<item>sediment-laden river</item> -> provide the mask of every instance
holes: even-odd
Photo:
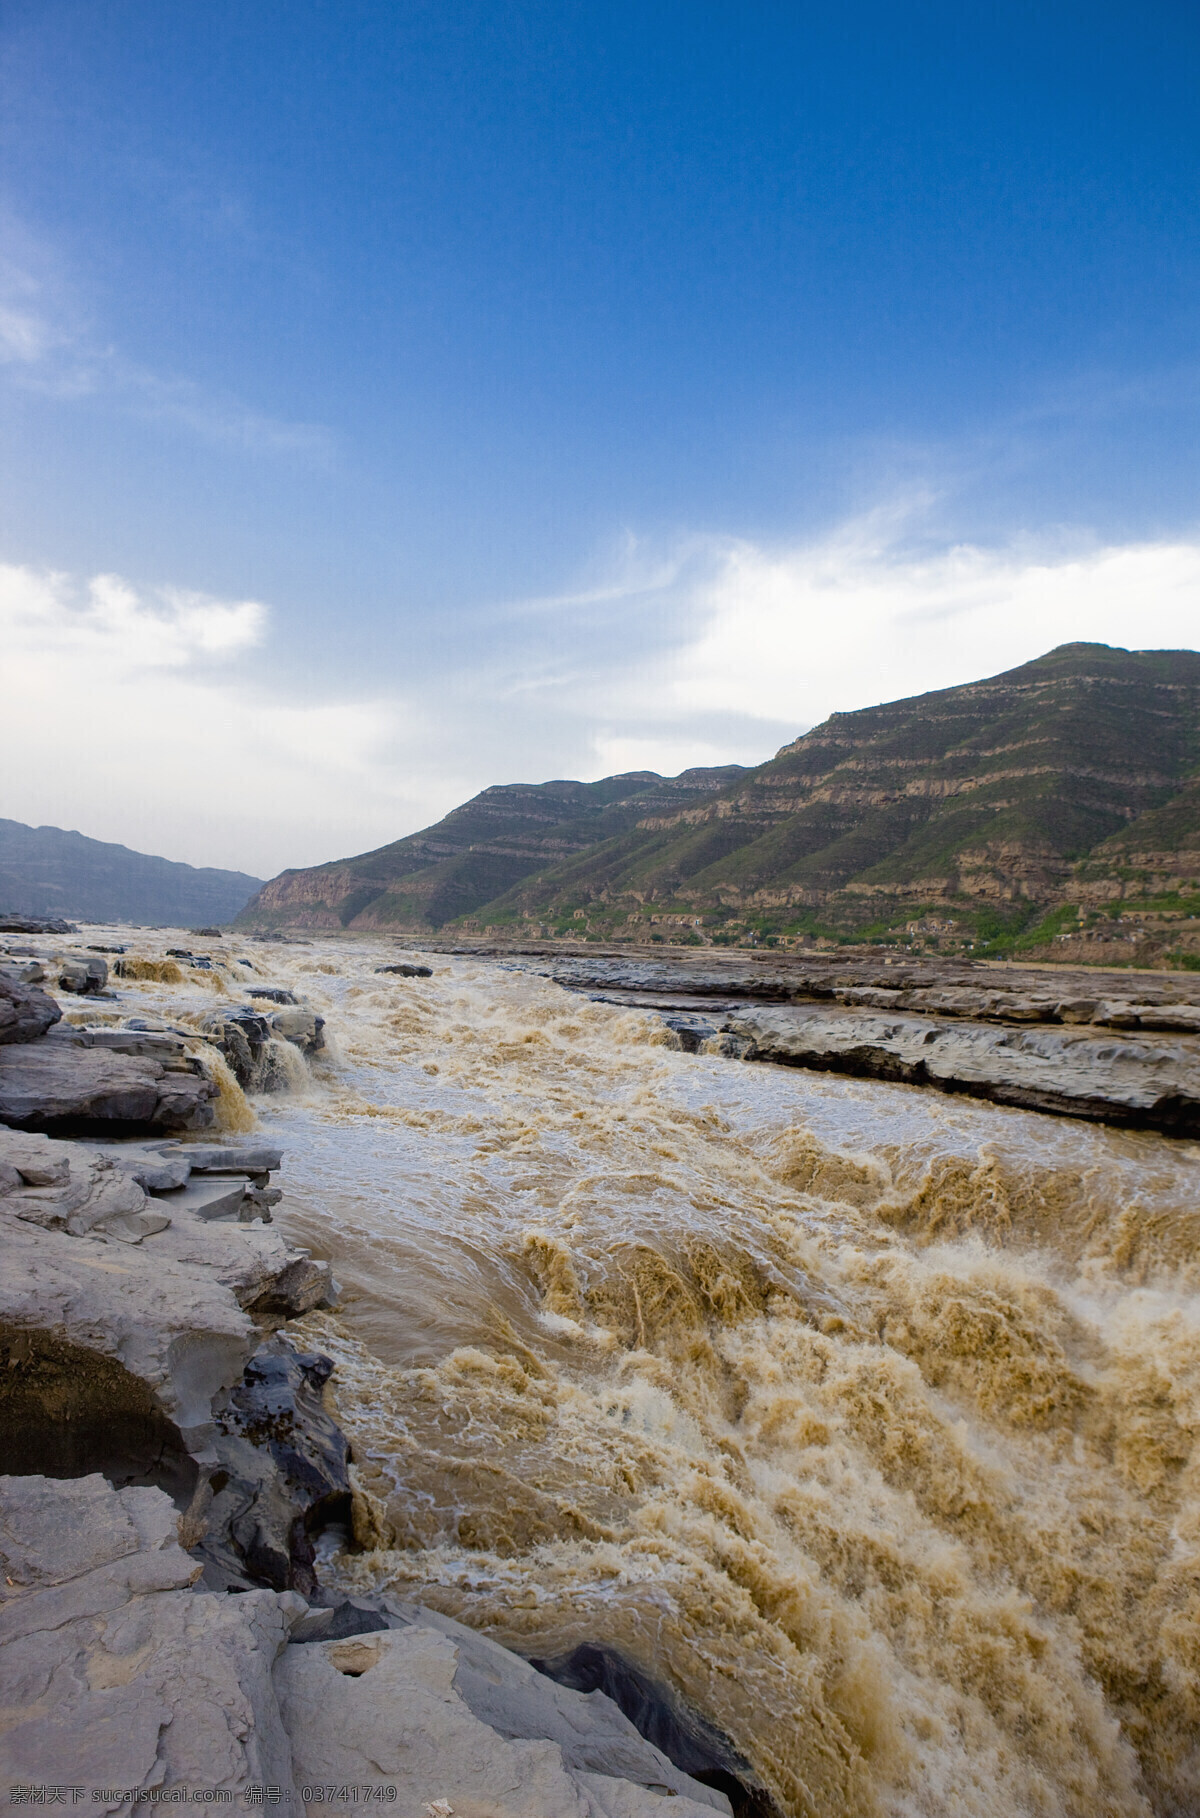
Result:
[[[538,1658],[602,1642],[684,1697],[735,1742],[787,1813],[822,1818],[1194,1814],[1200,1810],[1200,1148],[880,1085],[679,1052],[655,1015],[587,1002],[531,975],[437,956],[429,980],[375,974],[394,948],[317,937],[307,946],[245,949],[327,1017],[331,1048],[301,1093],[256,1102],[263,1126],[286,1150],[281,1227],[335,1264],[343,1301],[297,1330],[337,1360],[337,1402],[357,1460],[361,1551],[326,1568],[346,1588],[413,1595]],[[145,986],[146,1007],[180,1003],[179,992]]]

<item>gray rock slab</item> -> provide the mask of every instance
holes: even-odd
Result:
[[[107,1126],[132,1132],[149,1127],[167,1130],[200,1128],[212,1123],[216,1086],[200,1073],[168,1071],[156,1060],[43,1041],[0,1047],[0,1123],[25,1129],[64,1132]]]
[[[173,1216],[179,1212],[185,1212],[206,1220],[237,1219],[251,1182],[245,1175],[230,1175],[204,1179],[189,1180],[186,1185],[156,1194],[156,1204]]]
[[[251,1785],[276,1784],[296,1807],[290,1744],[281,1720],[271,1672],[302,1602],[260,1590],[235,1598],[199,1596],[190,1588],[201,1569],[177,1542],[175,1509],[158,1489],[113,1490],[102,1476],[77,1479],[0,1478],[0,1708],[0,1777],[12,1784],[83,1785],[92,1810],[129,1810],[129,1794],[189,1786],[241,1794]]]
[[[193,1172],[242,1172],[253,1174],[277,1171],[282,1165],[282,1150],[272,1145],[241,1142],[212,1143],[208,1142],[188,1142],[171,1151],[186,1158]]]
[[[729,1018],[723,1028],[744,1046],[745,1058],[930,1086],[1027,1108],[1158,1129],[1177,1135],[1200,1135],[1200,1047],[1183,1039],[1170,1043],[1047,1027],[1015,1029],[902,1015],[887,1016],[845,1009],[812,1009],[795,1006],[759,1010]]]
[[[661,1751],[646,1741],[613,1700],[601,1691],[583,1693],[558,1685],[513,1652],[451,1618],[417,1605],[391,1604],[399,1619],[434,1628],[454,1642],[458,1652],[453,1687],[474,1715],[506,1739],[547,1739],[559,1745],[566,1767],[631,1782],[660,1793],[683,1796],[720,1813],[729,1814],[731,1807],[725,1795],[696,1781],[673,1765]]]
[[[429,1810],[486,1814],[491,1818],[660,1818],[712,1818],[713,1804],[680,1794],[664,1806],[669,1783],[656,1792],[633,1781],[615,1782],[611,1789],[591,1784],[589,1774],[569,1768],[558,1743],[541,1739],[506,1739],[475,1715],[456,1688],[459,1644],[431,1626],[414,1626],[285,1650],[274,1671],[281,1713],[292,1742],[295,1782],[347,1786],[381,1780],[397,1785],[396,1818],[428,1818]],[[336,1798],[319,1809],[330,1814],[350,1814],[356,1807]]]
[[[111,1052],[159,1059],[165,1062],[181,1058],[185,1055],[189,1038],[169,1032],[142,1031],[123,1028],[88,1029],[76,1027],[73,1033],[73,1040],[78,1046],[107,1050]]]

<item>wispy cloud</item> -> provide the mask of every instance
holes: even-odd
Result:
[[[256,453],[293,456],[322,465],[336,453],[336,437],[322,425],[277,418],[226,392],[209,389],[182,375],[155,371],[104,338],[87,319],[52,252],[38,244],[9,217],[0,219],[0,365],[7,383],[63,401],[101,399],[131,415],[175,425],[204,440]]]
[[[194,862],[232,864],[264,874],[376,847],[432,821],[488,783],[758,761],[828,714],[974,679],[1021,663],[1060,643],[1082,639],[1142,648],[1194,647],[1200,627],[1200,537],[1122,544],[1029,538],[1000,547],[932,541],[922,502],[908,499],[787,547],[695,535],[575,594],[585,623],[576,641],[569,604],[558,617],[514,617],[510,636],[455,655],[420,677],[374,673],[333,681],[323,663],[269,647],[273,616],[259,600],[218,599],[181,588],[144,589],[109,574],[84,582],[24,568],[0,567],[0,647],[5,650],[5,713],[0,719],[1,814],[62,824]],[[620,623],[598,642],[591,615],[601,597]]]

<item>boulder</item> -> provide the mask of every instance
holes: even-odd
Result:
[[[23,1044],[32,1042],[43,1036],[52,1025],[60,1021],[62,1013],[59,1007],[49,995],[36,988],[36,982],[21,980],[6,970],[0,973],[0,1045]]]
[[[56,968],[59,987],[66,992],[79,995],[96,995],[104,990],[108,982],[108,969],[106,961],[99,957],[87,958],[68,956],[60,959]]]
[[[209,1013],[201,1025],[204,1035],[220,1049],[244,1091],[268,1093],[287,1090],[290,1083],[277,1043],[278,1033],[266,1015],[247,1007],[231,1011]],[[300,1030],[316,1036],[321,1019],[313,1018],[310,1011],[291,1012],[309,1020],[302,1022]]]
[[[406,963],[395,963],[374,968],[377,974],[392,974],[409,978],[432,976],[432,968],[425,965]]]
[[[290,1042],[305,1053],[315,1052],[324,1047],[324,1019],[305,1006],[297,1006],[279,1009],[270,1016],[271,1027],[277,1035]]]
[[[196,1129],[212,1125],[217,1087],[199,1071],[198,1062],[164,1063],[146,1056],[132,1056],[65,1043],[47,1041],[13,1045],[0,1049],[0,1123],[24,1129],[66,1134]]]

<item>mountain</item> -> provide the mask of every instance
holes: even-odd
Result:
[[[264,886],[239,919],[239,926],[267,927],[436,929],[459,917],[474,915],[521,881],[632,830],[646,814],[668,815],[702,804],[742,774],[742,767],[733,765],[709,770],[695,769],[669,780],[651,772],[630,773],[587,784],[575,781],[501,785],[488,788],[432,827],[366,854],[311,869],[287,871]]]
[[[645,939],[651,926],[686,925],[689,938],[772,937],[889,938],[916,921],[957,928],[956,942],[1018,934],[1037,914],[1099,911],[1125,899],[1200,889],[1200,652],[1135,652],[1079,642],[985,680],[831,717],[757,768],[731,773],[692,771],[673,781],[647,776],[488,790],[429,831],[365,857],[275,879],[246,910],[247,921],[427,930],[445,925],[534,931]]]
[[[229,922],[260,886],[261,880],[241,872],[189,866],[50,826],[34,827],[0,818],[0,911],[32,916],[66,917],[98,922],[125,921],[156,925],[194,925]]]

